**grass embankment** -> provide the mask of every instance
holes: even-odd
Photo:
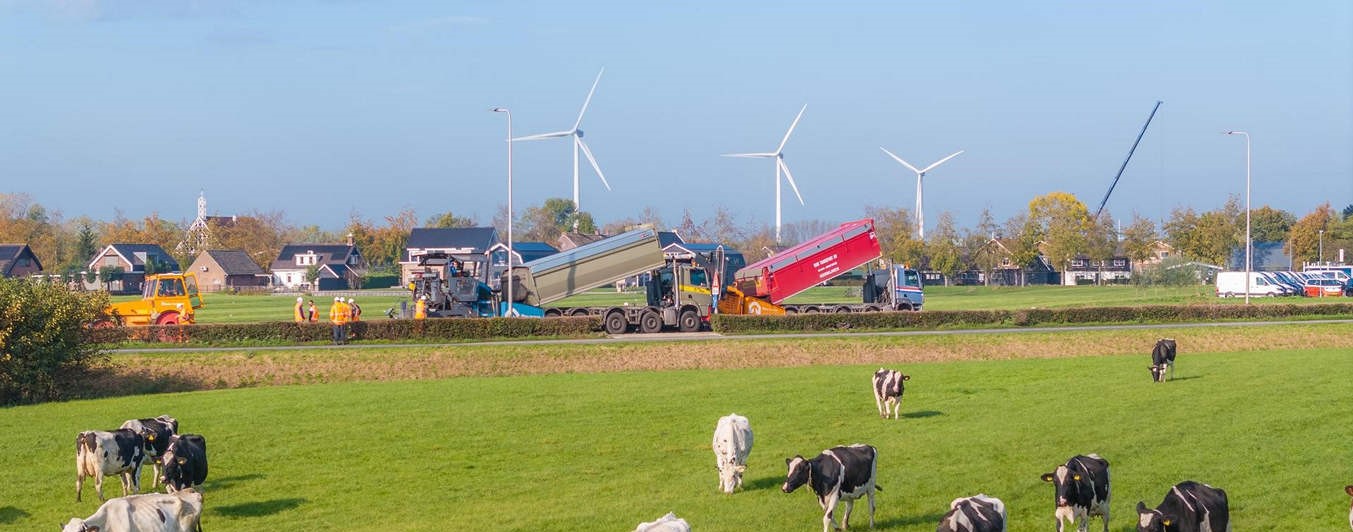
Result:
[[[785,457],[861,441],[880,448],[878,530],[931,531],[952,498],[984,492],[1007,502],[1011,531],[1048,530],[1053,510],[1051,488],[1037,477],[1076,453],[1099,452],[1113,464],[1112,531],[1133,531],[1137,499],[1155,505],[1172,483],[1191,478],[1226,489],[1236,530],[1335,530],[1346,525],[1348,499],[1341,488],[1353,477],[1346,455],[1348,382],[1353,366],[1348,348],[1256,350],[1256,342],[1276,339],[1266,330],[1222,331],[1182,338],[1178,380],[1164,385],[1150,383],[1141,347],[1148,339],[1078,334],[1049,338],[985,337],[1021,356],[1095,355],[1131,351],[1132,355],[920,363],[965,340],[906,338],[850,343],[800,340],[768,345],[764,357],[789,356],[782,364],[849,362],[853,365],[473,377],[417,382],[349,383],[213,391],[71,402],[7,409],[0,422],[0,523],[24,530],[54,528],[71,516],[91,514],[98,504],[86,485],[86,502],[74,503],[71,441],[78,430],[114,427],[124,419],[168,413],[179,417],[184,431],[205,434],[212,448],[204,524],[210,530],[624,530],[673,510],[699,530],[816,530],[822,515],[810,494],[781,494]],[[714,421],[731,411],[748,416],[756,435],[743,490],[729,497],[718,492],[709,443]],[[879,420],[866,383],[879,364],[899,367],[911,375],[900,421]],[[714,367],[730,364],[702,354],[705,344],[682,344],[667,356],[702,358]],[[1350,331],[1293,326],[1316,344]],[[1244,343],[1245,352],[1204,352],[1201,346],[1230,341]],[[557,349],[551,345],[501,355],[506,359]],[[854,528],[867,527],[867,509],[857,504]],[[585,355],[566,348],[557,361]],[[1003,359],[1009,351],[973,355]],[[625,356],[602,350],[602,359]]]

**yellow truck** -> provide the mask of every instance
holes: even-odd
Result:
[[[203,307],[203,301],[199,292],[195,274],[189,272],[157,274],[147,276],[143,288],[142,299],[111,304],[105,311],[106,317],[95,325],[122,325],[129,326],[195,324],[195,310]]]

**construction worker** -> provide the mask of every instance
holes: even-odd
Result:
[[[308,321],[313,323],[318,321],[318,312],[317,307],[312,298],[308,301],[307,317]]]
[[[341,297],[335,297],[329,313],[329,317],[332,327],[332,336],[334,345],[340,345],[346,343],[346,324],[349,317],[349,311]]]
[[[307,321],[306,309],[305,309],[303,297],[297,297],[295,306],[294,307],[294,322],[301,323]]]
[[[361,308],[355,302],[354,298],[348,298],[347,303],[350,308],[350,313],[351,321],[354,322],[360,321],[361,315]]]
[[[426,318],[426,309],[427,305],[426,300],[426,296],[424,295],[417,300],[415,305],[414,318],[416,320],[422,320]]]

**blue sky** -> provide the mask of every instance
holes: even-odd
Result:
[[[411,206],[423,217],[447,210],[487,223],[505,199],[505,119],[490,106],[511,107],[516,135],[568,129],[600,67],[606,69],[582,128],[614,191],[608,193],[584,163],[582,204],[602,222],[634,215],[651,206],[674,224],[684,208],[703,218],[724,205],[742,221],[770,224],[774,215],[772,162],[719,157],[720,153],[773,150],[802,104],[808,110],[784,151],[807,205],[784,190],[784,221],[860,218],[865,205],[913,207],[915,177],[879,152],[880,145],[921,166],[959,149],[967,151],[926,177],[927,225],[946,210],[967,226],[987,207],[1001,220],[1022,211],[1035,195],[1065,190],[1096,206],[1156,99],[1165,101],[1108,206],[1125,224],[1133,212],[1158,220],[1179,205],[1211,210],[1244,188],[1244,141],[1220,132],[1241,128],[1253,134],[1253,202],[1304,214],[1326,200],[1338,208],[1353,202],[1353,7],[1347,0],[1300,2],[776,2],[705,3],[496,1],[0,0],[0,175],[6,192],[25,194],[68,217],[159,214],[173,220],[191,219],[198,190],[205,189],[213,214],[283,210],[291,223],[338,229],[353,211],[377,220]],[[516,144],[514,173],[518,208],[571,194],[571,146],[558,141]]]

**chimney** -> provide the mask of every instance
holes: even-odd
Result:
[[[352,233],[348,233],[347,236],[347,245],[350,246],[354,246],[354,234]]]

